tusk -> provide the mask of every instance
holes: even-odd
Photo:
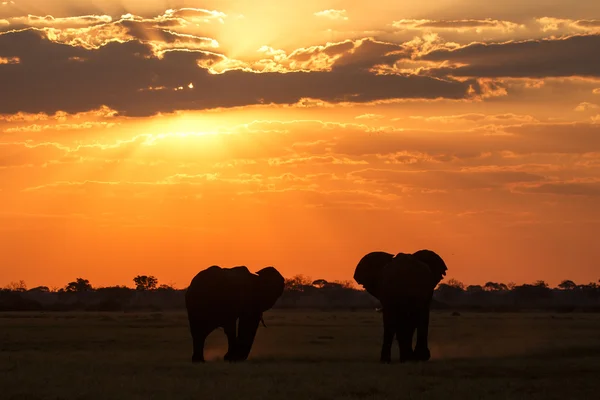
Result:
[[[262,316],[261,316],[260,320],[265,328],[267,327]]]

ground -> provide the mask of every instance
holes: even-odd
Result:
[[[222,361],[226,341],[222,331],[215,331],[208,339],[206,354],[208,363],[194,366],[191,362],[191,342],[185,313],[0,313],[0,398],[5,399],[209,399],[397,399],[446,398],[540,399],[593,398],[600,389],[600,314],[502,313],[462,313],[456,317],[446,311],[432,313],[431,342],[432,360],[424,365],[380,365],[378,361],[382,333],[381,314],[371,311],[341,311],[333,312],[276,310],[265,314],[266,328],[260,327],[249,362],[231,365]],[[392,355],[397,361],[396,343]]]

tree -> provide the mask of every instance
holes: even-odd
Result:
[[[563,290],[572,290],[576,288],[578,286],[571,280],[563,280],[557,287]]]
[[[31,289],[29,289],[29,292],[39,292],[46,293],[50,292],[50,289],[46,286],[39,286]]]
[[[27,286],[24,280],[20,280],[17,282],[11,282],[4,288],[7,290],[17,292],[23,292],[27,291]]]
[[[139,275],[135,277],[134,276],[133,280],[136,286],[136,290],[140,291],[155,290],[158,284],[158,279],[153,276]]]
[[[435,291],[439,294],[440,298],[446,301],[450,301],[454,300],[460,296],[464,292],[463,287],[465,286],[461,283],[452,279],[445,283],[440,283]]]
[[[347,289],[354,289],[355,287],[355,285],[353,281],[347,280],[340,280],[342,281],[337,280],[333,282],[339,284],[342,288]]]
[[[470,293],[479,293],[483,292],[484,288],[480,285],[469,285],[466,289],[467,292]]]
[[[327,280],[323,279],[318,279],[312,282],[312,286],[316,287],[317,288],[321,289],[326,286],[329,282]]]
[[[446,283],[446,285],[456,289],[459,289],[460,291],[464,291],[465,288],[463,283],[453,278],[450,278]]]
[[[544,281],[542,280],[538,280],[532,285],[534,286],[542,288],[549,288],[548,284]]]
[[[174,285],[175,284],[170,283],[168,284],[161,284],[158,288],[158,290],[165,291],[175,291],[176,289]]]
[[[285,290],[293,291],[297,291],[301,292],[308,288],[312,287],[312,283],[313,281],[309,278],[302,275],[296,275],[291,278],[285,279]]]
[[[81,278],[77,278],[76,281],[70,282],[69,282],[65,288],[66,293],[67,292],[82,292],[91,291],[93,290],[92,286],[89,282],[89,280]]]
[[[484,286],[484,290],[489,291],[504,291],[508,290],[508,286],[502,283],[491,282],[487,282]]]

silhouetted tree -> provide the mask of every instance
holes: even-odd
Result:
[[[450,278],[446,283],[446,285],[461,290],[459,291],[464,291],[464,284],[461,282],[453,278]]]
[[[84,292],[91,291],[93,290],[92,286],[89,281],[89,280],[81,278],[77,278],[76,281],[70,282],[69,282],[65,288],[66,293],[67,292]]]
[[[27,286],[24,280],[20,280],[17,282],[10,282],[5,288],[6,290],[16,292],[23,292],[27,291]]]
[[[139,275],[135,277],[134,276],[133,280],[136,286],[136,290],[141,291],[151,290],[156,289],[158,283],[158,279],[153,276]]]
[[[522,300],[532,300],[551,297],[552,292],[545,282],[541,281],[538,281],[533,284],[526,284],[517,286],[512,290],[517,299]]]
[[[312,282],[312,286],[313,286],[320,289],[324,287],[328,284],[328,281],[324,279],[318,279]]]
[[[557,287],[563,290],[573,290],[577,288],[577,285],[571,280],[563,280]]]
[[[450,279],[447,283],[440,283],[435,291],[440,294],[438,295],[445,301],[452,301],[461,295],[464,291],[464,284],[454,279]]]
[[[537,280],[533,285],[537,287],[548,288],[549,288],[548,284],[545,281],[541,280]]]
[[[470,293],[479,293],[483,292],[484,288],[480,285],[469,285],[466,289],[467,292]]]
[[[484,286],[484,290],[489,291],[504,291],[508,290],[508,286],[502,283],[491,282],[487,282]]]
[[[302,292],[312,287],[312,280],[304,275],[297,275],[285,280],[285,290],[293,291]]]
[[[46,293],[50,292],[50,289],[46,286],[40,286],[27,290],[30,292],[39,292]]]
[[[341,281],[337,280],[333,282],[341,286],[342,288],[347,289],[354,289],[355,287],[353,281],[347,280],[343,280]]]

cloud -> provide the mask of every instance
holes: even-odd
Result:
[[[544,180],[543,176],[525,172],[503,171],[409,171],[382,169],[365,169],[350,173],[349,176],[357,183],[376,183],[391,184],[419,188],[445,190],[469,190],[498,188],[517,183],[532,182]]]
[[[217,21],[222,24],[224,23],[224,19],[228,16],[225,13],[214,10],[210,10],[195,8],[183,8],[179,9],[170,9],[165,12],[163,18],[182,18],[189,21],[193,23],[203,22],[206,23],[210,23],[213,21]]]
[[[600,196],[600,181],[595,181],[593,182],[567,182],[547,183],[531,186],[519,187],[517,191],[528,193],[543,194],[570,196],[590,196],[595,197]]]
[[[14,114],[0,114],[0,121],[9,122],[22,122],[43,121],[54,120],[63,122],[69,120],[75,120],[84,119],[88,120],[96,118],[112,118],[118,115],[116,111],[104,106],[100,107],[100,108],[74,114],[70,114],[63,111],[58,111],[55,113],[50,115],[45,113],[38,113],[34,114],[21,112]]]
[[[66,148],[55,143],[30,144],[30,143],[21,142],[19,143],[0,143],[0,152],[2,152],[2,156],[0,159],[0,168],[41,165],[50,160],[62,158],[66,153]]]
[[[508,21],[489,19],[475,19],[453,20],[440,20],[418,19],[405,19],[394,21],[392,24],[393,27],[401,30],[422,30],[426,31],[443,30],[455,31],[460,33],[465,32],[473,32],[480,33],[487,30],[499,30],[505,32],[511,32],[519,28],[523,28],[525,26]]]
[[[29,15],[25,17],[15,17],[10,19],[11,25],[20,25],[36,27],[49,27],[72,28],[77,28],[101,24],[104,24],[112,22],[112,18],[107,15],[89,15],[69,17],[54,17],[50,15],[42,16]]]
[[[346,11],[345,9],[339,10],[331,9],[327,9],[329,10],[318,11],[320,12],[315,12],[314,15],[318,17],[327,18],[333,20],[343,20],[347,22],[348,18],[346,15]]]
[[[479,155],[483,153],[506,151],[517,154],[553,153],[558,154],[583,153],[600,151],[600,125],[587,123],[573,123],[555,124],[530,123],[499,127],[491,125],[479,127],[468,130],[460,130],[443,132],[416,130],[373,129],[369,132],[353,132],[349,129],[347,134],[341,135],[334,143],[314,144],[313,147],[329,147],[334,153],[355,156],[393,154],[404,151],[417,151],[435,155],[442,155],[461,157]]]
[[[17,57],[0,57],[0,65],[16,64],[20,63],[20,59]]]
[[[600,106],[596,104],[587,102],[582,102],[573,110],[575,111],[582,112],[590,110],[592,110],[600,108]]]
[[[559,18],[549,17],[536,18],[536,22],[541,25],[542,32],[550,32],[562,30],[589,33],[600,33],[600,20],[576,20]]]
[[[523,115],[510,113],[500,114],[467,113],[469,114],[446,115],[432,116],[410,116],[409,119],[432,123],[452,124],[453,123],[481,123],[488,124],[492,123],[496,125],[511,125],[521,123],[526,123],[539,122],[536,118],[530,115]],[[398,121],[405,119],[406,118],[394,118]]]
[[[600,35],[579,35],[555,39],[528,40],[515,42],[497,43],[475,43],[451,50],[435,50],[421,57],[424,60],[449,63],[453,66],[437,69],[436,74],[446,74],[465,77],[504,77],[527,78],[562,77],[580,76],[585,77],[600,77],[600,54],[597,50],[600,45]]]
[[[199,65],[219,60],[225,57],[208,51],[165,51],[162,57],[157,57],[149,45],[133,40],[125,42],[112,41],[94,50],[57,43],[47,39],[44,33],[33,29],[0,34],[0,57],[19,57],[20,63],[3,69],[0,78],[4,90],[12,95],[0,97],[0,113],[37,112],[53,113],[59,110],[74,113],[106,106],[127,116],[144,116],[181,110],[198,110],[259,104],[293,104],[306,97],[331,102],[349,102],[362,103],[385,100],[404,99],[466,99],[479,91],[479,84],[473,80],[461,80],[440,79],[424,76],[376,75],[364,69],[371,63],[355,55],[349,56],[345,63],[328,71],[283,73],[258,73],[241,70],[235,70],[214,74]]]
[[[377,114],[369,113],[367,114],[362,114],[355,117],[355,119],[364,119],[368,120],[379,119],[385,118],[385,116],[380,114]]]
[[[10,128],[5,129],[4,132],[8,133],[23,132],[39,132],[49,130],[57,131],[64,130],[78,130],[82,129],[103,128],[111,128],[119,124],[118,123],[112,122],[88,121],[76,124],[74,123],[68,124],[43,124],[45,125],[35,124]]]
[[[0,27],[4,26],[8,26],[10,24],[8,20],[4,19],[0,19]]]

